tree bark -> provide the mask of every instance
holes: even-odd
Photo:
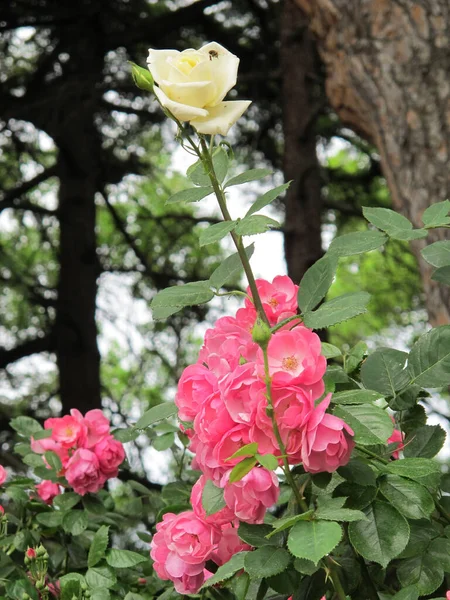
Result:
[[[318,115],[317,84],[313,78],[320,66],[314,43],[308,28],[308,20],[298,8],[293,0],[286,0],[282,9],[280,38],[281,46],[280,55],[282,74],[283,126],[284,138],[284,148],[283,165],[285,179],[292,182],[285,199],[285,253],[289,276],[298,283],[307,269],[323,255],[321,240],[322,185],[316,149],[315,123]]]
[[[448,164],[450,148],[450,87],[448,79],[450,68],[450,5],[446,0],[323,0],[295,0],[309,18],[310,26],[318,41],[319,50],[327,71],[327,93],[332,105],[343,121],[374,143],[380,152],[382,168],[392,195],[394,208],[410,219],[416,227],[421,227],[421,216],[426,207],[449,196],[450,184]],[[430,279],[432,268],[420,258],[420,249],[426,244],[421,240],[414,243],[414,250],[418,258],[430,322],[435,326],[450,322],[450,288],[438,285]],[[427,243],[446,238],[446,232],[438,231],[430,233]]]

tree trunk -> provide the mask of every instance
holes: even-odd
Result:
[[[285,179],[293,181],[285,197],[285,253],[289,276],[298,283],[307,269],[322,256],[321,233],[321,215],[322,209],[321,180],[316,148],[315,124],[318,114],[317,91],[318,87],[314,77],[320,67],[312,37],[308,29],[308,21],[292,0],[285,0],[281,17],[281,53],[284,149],[283,163]]]
[[[450,70],[450,6],[447,0],[295,0],[308,17],[311,29],[318,40],[319,50],[327,71],[327,92],[332,105],[343,121],[373,142],[380,152],[383,171],[392,195],[394,208],[409,218],[417,227],[421,227],[421,216],[425,208],[434,202],[449,198],[450,182],[448,165],[450,149],[450,88],[448,77]],[[420,258],[420,249],[425,245],[423,241],[416,241],[413,246],[417,255],[426,296],[426,304],[430,321],[434,326],[450,322],[450,288],[438,285],[430,279],[432,268]],[[440,231],[430,233],[427,243],[445,238],[445,233]]]

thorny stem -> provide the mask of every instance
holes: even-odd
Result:
[[[330,578],[333,584],[334,590],[335,588],[336,596],[341,600],[346,600],[347,597],[341,582],[337,571],[335,570],[333,562],[331,558],[328,556],[325,560]]]

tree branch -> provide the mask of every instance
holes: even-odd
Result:
[[[54,351],[54,336],[52,332],[44,336],[44,337],[28,340],[8,350],[0,347],[0,369],[5,369],[10,364],[20,359],[37,353]]]
[[[40,214],[53,215],[57,214],[56,211],[44,208],[27,201],[20,201],[21,197],[26,193],[51,177],[55,176],[57,173],[57,166],[53,165],[40,173],[31,179],[10,190],[3,190],[2,198],[0,201],[0,212],[8,208],[13,208],[33,211]]]

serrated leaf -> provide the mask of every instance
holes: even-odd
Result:
[[[109,526],[102,525],[97,531],[94,536],[91,543],[89,550],[88,557],[88,566],[89,568],[93,567],[104,558],[106,550],[108,545],[109,535]]]
[[[273,530],[265,536],[267,539],[271,539],[275,535],[280,532],[292,527],[297,521],[310,520],[314,513],[314,510],[310,510],[305,512],[297,515],[281,518],[271,523]]]
[[[412,457],[433,458],[442,448],[446,439],[446,433],[440,425],[431,426],[429,425],[425,425],[411,432],[406,438],[404,452],[405,457]]]
[[[79,495],[73,492],[66,492],[61,494],[53,499],[53,506],[63,511],[69,510],[75,506],[81,499]]]
[[[210,288],[210,281],[199,281],[181,285],[176,285],[162,290],[156,294],[151,303],[151,308],[168,307],[182,307],[206,303],[214,297],[214,295]]]
[[[133,567],[148,560],[147,557],[132,551],[115,549],[109,549],[106,555],[106,561],[108,565],[114,568],[128,568]]]
[[[384,467],[384,471],[397,475],[411,479],[429,488],[435,489],[439,486],[441,475],[441,469],[439,463],[429,459],[423,458],[407,458],[397,461],[393,461]]]
[[[79,535],[87,528],[88,522],[88,518],[86,512],[83,510],[72,510],[65,514],[62,523],[64,531],[71,534],[75,536]]]
[[[226,221],[218,223],[209,226],[201,231],[199,238],[199,243],[200,247],[213,243],[217,242],[223,238],[234,229],[236,228],[237,222],[235,221]]]
[[[176,405],[172,402],[162,402],[162,403],[151,408],[142,415],[135,425],[135,429],[144,429],[157,422],[170,417],[177,414],[178,409]]]
[[[418,600],[419,596],[419,593],[417,587],[413,585],[414,586],[408,586],[405,588],[401,590],[396,594],[394,595],[392,600]]]
[[[277,469],[279,465],[279,461],[274,455],[270,454],[260,455],[261,454],[256,454],[255,456],[260,464],[265,468],[271,471],[275,470]]]
[[[96,600],[110,600],[111,596],[109,590],[104,588],[94,588],[90,590],[91,592],[91,598],[95,599]],[[141,598],[143,597],[138,597]]]
[[[51,511],[53,512],[48,512],[36,514],[36,518],[37,522],[46,527],[52,528],[61,526],[64,514],[60,512]]]
[[[431,279],[434,281],[441,283],[441,284],[450,285],[450,265],[446,265],[435,270],[432,274]]]
[[[410,353],[408,361],[408,368],[412,378],[411,383],[415,383],[423,387],[435,388],[450,384],[450,325],[446,325],[434,328],[421,336],[413,346]]]
[[[351,256],[371,251],[380,247],[388,240],[387,236],[379,231],[372,230],[368,230],[363,232],[356,232],[350,233],[334,238],[327,252],[332,255],[341,256]]]
[[[444,267],[450,264],[450,240],[444,241],[438,241],[432,244],[427,246],[421,250],[422,257],[430,264],[435,267]]]
[[[429,547],[428,546],[427,553],[434,558],[437,563],[441,565],[446,573],[450,573],[450,539],[442,537],[431,540]]]
[[[226,458],[227,461],[230,460],[241,457],[253,456],[257,453],[258,449],[258,445],[256,442],[252,442],[243,446],[238,450],[231,455],[230,457]]]
[[[344,420],[354,431],[354,440],[357,444],[368,445],[385,444],[387,440],[391,435],[393,431],[393,424],[389,416],[386,411],[376,406],[369,404],[364,404],[360,405],[340,405],[335,408],[334,414]]]
[[[313,264],[305,273],[299,285],[298,298],[298,303],[299,307],[303,313],[309,312],[317,306],[326,295],[333,281],[336,271],[338,262],[336,257],[327,254]]]
[[[271,229],[280,227],[280,223],[273,219],[264,215],[252,215],[245,218],[238,222],[235,231],[238,235],[243,236],[261,234]]]
[[[247,212],[245,216],[247,217],[257,212],[272,202],[282,193],[289,188],[291,182],[287,182],[268,191],[256,199],[256,200],[252,205]]]
[[[287,544],[290,551],[293,555],[299,558],[305,558],[317,564],[320,559],[331,552],[341,540],[342,536],[342,531],[341,526],[337,523],[329,521],[298,521],[290,531]]]
[[[409,539],[409,526],[405,518],[391,505],[377,500],[363,510],[367,521],[356,521],[349,524],[349,533],[350,541],[359,554],[368,560],[378,563],[384,567],[404,549]]]
[[[335,404],[359,404],[372,403],[377,400],[383,397],[382,393],[371,390],[363,389],[357,389],[353,390],[346,390],[341,392],[337,392],[333,394],[331,401]]]
[[[422,216],[422,220],[424,224],[427,228],[432,227],[441,227],[450,224],[450,217],[448,216],[450,209],[450,200],[445,200],[437,203],[434,203],[428,207],[424,212]]]
[[[444,572],[441,564],[437,563],[435,559],[425,552],[423,555],[403,560],[399,564],[397,570],[397,576],[402,586],[415,585],[419,591],[420,595],[428,595],[434,592],[442,583],[444,576]]]
[[[125,443],[135,440],[139,435],[141,433],[133,428],[125,427],[127,428],[120,428],[116,429],[111,432],[114,438],[118,441]]]
[[[224,185],[224,189],[232,186],[239,185],[253,181],[259,180],[272,174],[272,171],[268,169],[250,169],[228,180]]]
[[[344,521],[349,522],[362,520],[366,520],[365,514],[359,510],[343,508],[343,505],[346,500],[345,497],[330,498],[330,497],[325,496],[318,498],[318,507],[315,514],[317,519],[331,521]]]
[[[350,319],[366,312],[368,303],[371,295],[366,292],[356,292],[342,295],[331,300],[325,303],[316,310],[305,313],[303,319],[306,326],[313,329],[317,329],[326,328]]]
[[[219,567],[215,574],[206,581],[202,586],[201,590],[213,586],[226,580],[230,578],[237,572],[244,568],[244,562],[245,558],[248,553],[247,550],[243,552],[239,552],[232,556],[232,557],[228,562],[223,565]]]
[[[198,160],[187,169],[187,176],[196,186],[209,186],[211,182],[208,174],[206,171],[202,161]],[[228,170],[228,156],[224,148],[220,147],[214,151],[212,158],[214,170],[216,177],[221,184],[224,179]]]
[[[270,577],[278,574],[284,571],[288,566],[291,560],[289,553],[285,549],[270,545],[266,545],[247,554],[244,561],[244,568],[251,578],[257,578]]]
[[[383,477],[380,481],[380,490],[389,502],[402,514],[407,518],[412,519],[428,519],[434,509],[434,502],[432,496],[424,486],[414,481],[395,475],[390,474]]]
[[[198,187],[186,189],[176,193],[169,197],[166,201],[166,205],[174,204],[181,202],[197,202],[213,193],[214,191],[211,185],[204,187]]]
[[[359,366],[368,352],[368,348],[366,342],[359,342],[345,355],[344,362],[344,368],[345,372],[349,374],[354,372]]]
[[[326,342],[321,342],[321,355],[325,357],[327,359],[336,358],[334,357],[342,356],[342,354],[341,350],[337,347],[333,345]]]
[[[44,454],[46,462],[50,465],[51,468],[58,472],[62,469],[62,464],[61,460],[57,454],[55,452],[51,451],[46,451]]]
[[[367,464],[356,458],[354,458],[345,465],[338,468],[338,474],[349,482],[355,483],[359,486],[376,486],[376,477],[373,469]]]
[[[408,354],[391,348],[380,348],[367,357],[361,368],[361,379],[364,386],[368,389],[374,390],[380,393],[384,396],[395,396],[397,390],[401,389],[408,383],[410,376],[406,367],[406,362],[408,358]]]
[[[268,537],[273,531],[272,526],[268,524],[250,524],[243,522],[239,522],[238,534],[239,538],[253,547],[260,547],[266,545],[271,545],[276,544],[276,540],[269,541]]]
[[[205,509],[206,516],[210,516],[216,513],[225,507],[226,505],[224,498],[224,490],[214,485],[212,481],[208,479],[205,484],[202,494],[202,504],[204,511]]]
[[[245,458],[233,467],[229,477],[229,483],[234,483],[241,480],[244,476],[245,477],[257,463],[257,459],[253,457]]]
[[[226,258],[216,270],[212,274],[209,280],[209,282],[212,288],[219,289],[225,284],[233,282],[238,276],[243,269],[240,257],[238,253],[234,253]],[[251,243],[245,250],[247,257],[250,259],[254,251],[254,243]]]
[[[106,588],[108,589],[115,585],[117,579],[115,574],[113,570],[107,567],[100,567],[96,566],[87,570],[86,577],[86,582],[90,588]]]
[[[365,218],[378,228],[385,232],[392,238],[400,240],[411,240],[427,237],[427,231],[422,229],[413,230],[413,224],[404,216],[392,210],[383,208],[377,208],[363,207],[363,214]]]
[[[34,419],[30,417],[26,416],[20,416],[10,420],[10,426],[18,433],[28,438],[32,436],[34,433],[42,431],[43,429],[40,423]]]

